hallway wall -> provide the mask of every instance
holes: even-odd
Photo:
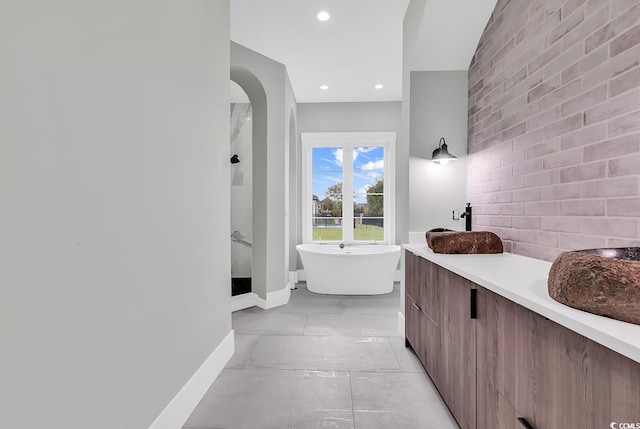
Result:
[[[35,0],[3,3],[0,19],[0,114],[0,196],[0,428],[139,429],[147,428],[231,330],[229,231],[229,0],[182,2],[160,0],[92,2]]]

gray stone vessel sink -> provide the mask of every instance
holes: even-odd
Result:
[[[553,263],[549,274],[548,285],[548,291],[551,298],[565,305],[595,314],[623,321],[640,325],[640,247],[631,247],[627,248],[604,248],[565,252],[559,255]]]

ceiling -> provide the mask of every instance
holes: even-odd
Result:
[[[402,91],[402,23],[410,0],[231,0],[231,40],[285,65],[298,103],[321,102],[400,101]],[[487,21],[497,0],[428,0],[411,65],[411,70],[466,70]],[[315,19],[315,12],[325,9],[331,12],[332,18],[324,23]],[[246,99],[239,87],[232,85],[232,101],[240,102]],[[377,83],[383,83],[384,89],[373,89]],[[326,91],[319,88],[322,84],[330,86]]]

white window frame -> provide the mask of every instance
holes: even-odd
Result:
[[[384,212],[384,241],[370,241],[360,240],[354,241],[352,224],[353,216],[353,204],[343,204],[343,240],[334,242],[342,242],[346,244],[364,244],[368,243],[395,244],[395,156],[396,132],[342,132],[340,133],[301,133],[302,153],[302,234],[303,243],[331,242],[329,241],[314,241],[311,218],[312,196],[312,148],[317,147],[343,147],[343,196],[343,201],[353,196],[353,148],[357,147],[378,146],[384,147],[384,186],[383,190]]]

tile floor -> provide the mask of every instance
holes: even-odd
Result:
[[[184,429],[311,429],[315,428],[354,429],[451,429],[458,428],[413,352],[404,346],[404,340],[397,331],[397,316],[400,301],[398,284],[391,294],[375,296],[349,296],[319,295],[307,291],[303,283],[299,283],[287,305],[269,310],[251,308],[233,313],[233,328],[235,332],[235,353],[186,423]]]

